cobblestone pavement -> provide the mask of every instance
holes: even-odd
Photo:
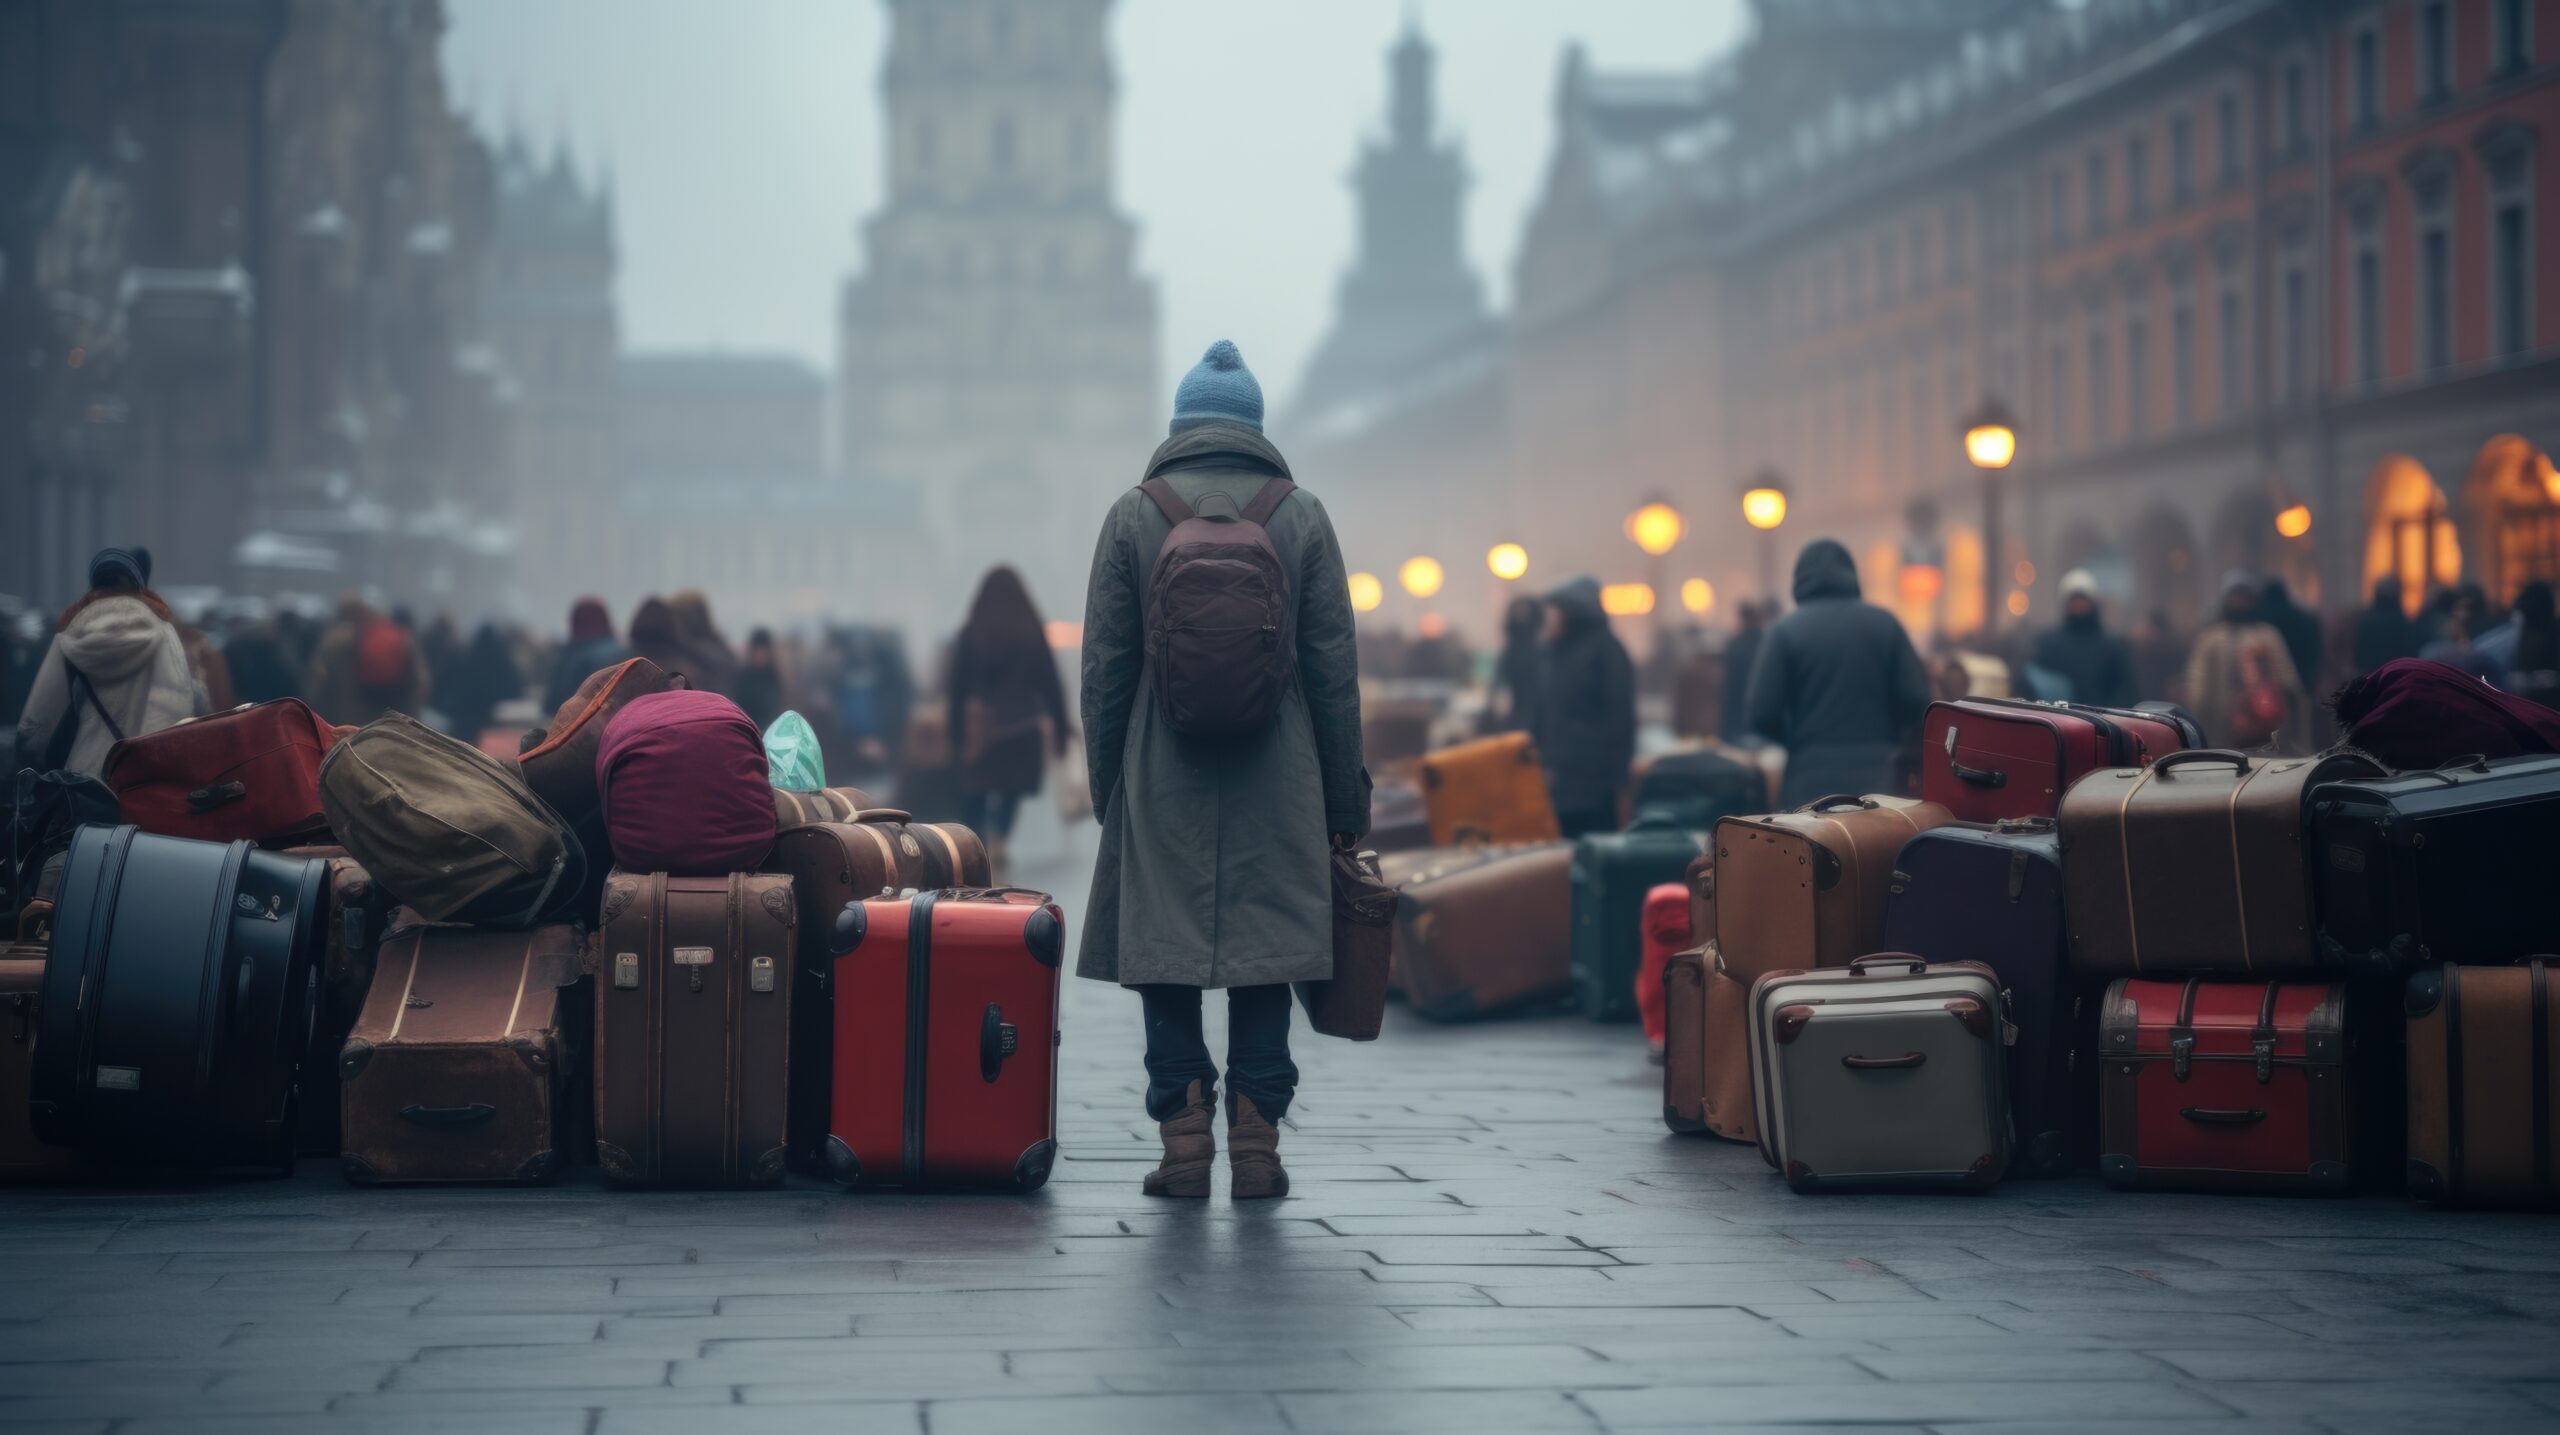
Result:
[[[2090,1182],[2010,1184],[1987,1196],[1796,1198],[1745,1148],[1663,1132],[1656,1081],[1631,1030],[1565,1018],[1446,1030],[1402,1020],[1376,1045],[1302,1040],[1306,1084],[1284,1142],[1297,1194],[1259,1205],[1150,1203],[1136,1191],[1153,1139],[1137,1108],[1135,1001],[1071,980],[1061,1113],[1064,1160],[1039,1196],[850,1197],[812,1185],[746,1194],[614,1194],[585,1177],[536,1191],[353,1191],[315,1161],[293,1179],[140,1193],[0,1193],[0,1428],[13,1432],[683,1432],[1234,1432],[1571,1431],[1840,1425],[1868,1430],[2560,1430],[2560,1223],[2536,1216],[2427,1213],[2389,1196],[2337,1201],[2111,1195]],[[1056,887],[1081,895],[1080,872],[1055,868]]]

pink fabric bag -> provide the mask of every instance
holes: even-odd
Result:
[[[2347,742],[2397,770],[2430,769],[2470,755],[2493,759],[2560,752],[2560,714],[2528,699],[2503,692],[2447,663],[2413,658],[2388,661],[2372,673],[2343,685],[2331,703]]]
[[[775,836],[773,798],[761,735],[752,721],[729,699],[708,691],[674,690],[634,697],[608,720],[599,752],[597,773],[606,830],[616,865],[631,872],[710,876],[757,870],[769,855]]]

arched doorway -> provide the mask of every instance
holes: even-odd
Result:
[[[2365,507],[2368,533],[2363,571],[2363,590],[2388,573],[2399,578],[2407,611],[2414,617],[2433,589],[2459,582],[2463,568],[2462,544],[2449,513],[2445,494],[2422,465],[2406,455],[2394,453],[2383,458],[2368,477]]]
[[[2138,613],[2163,612],[2175,631],[2192,631],[2201,620],[2198,544],[2186,519],[2165,506],[2147,510],[2135,523],[2130,546],[2134,602]]]
[[[2463,488],[2462,508],[2481,570],[2478,575],[2496,605],[2503,610],[2525,584],[2536,580],[2560,581],[2560,474],[2549,455],[2521,436],[2506,433],[2490,439],[2477,453]]]

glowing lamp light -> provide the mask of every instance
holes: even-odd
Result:
[[[1071,649],[1081,647],[1083,640],[1084,626],[1080,621],[1064,620],[1052,620],[1045,623],[1045,634],[1048,645],[1054,649]]]
[[[2016,585],[2022,588],[2032,587],[2036,580],[2037,570],[2032,562],[2022,559],[2013,566]]]
[[[1657,557],[1668,554],[1685,536],[1685,523],[1680,514],[1667,503],[1655,501],[1646,504],[1629,515],[1626,525],[1627,536],[1646,554]]]
[[[1787,510],[1787,499],[1783,490],[1773,487],[1756,487],[1743,494],[1742,510],[1745,521],[1753,528],[1763,530],[1774,530],[1783,523]]]
[[[2028,613],[2030,605],[2029,595],[2023,590],[2014,590],[2009,594],[2006,605],[2007,610],[2012,616],[2023,617]]]
[[[2553,504],[2560,505],[2560,467],[2555,467],[2552,459],[2546,454],[2536,454],[2536,464],[2541,484]]]
[[[1492,548],[1486,557],[1489,569],[1497,578],[1507,581],[1517,580],[1527,573],[1529,565],[1529,557],[1524,547],[1516,543],[1502,543]]]
[[[1348,577],[1347,584],[1350,603],[1355,612],[1364,613],[1375,611],[1382,604],[1384,593],[1382,583],[1376,575],[1365,572],[1353,572]]]
[[[1944,574],[1941,568],[1932,564],[1910,564],[1900,568],[1897,580],[1901,592],[1906,601],[1916,604],[1932,603],[1944,589]]]
[[[2312,511],[2306,503],[2295,503],[2276,514],[2274,522],[2278,534],[2289,539],[2301,538],[2310,532],[2313,522]]]
[[[1703,578],[1692,578],[1683,583],[1680,592],[1681,602],[1686,610],[1695,615],[1705,615],[1713,609],[1716,599],[1715,591],[1711,583]]]
[[[1656,596],[1651,584],[1638,582],[1605,585],[1601,593],[1601,602],[1604,613],[1614,617],[1644,616],[1651,613],[1655,606]]]
[[[1441,563],[1428,556],[1416,556],[1406,561],[1399,570],[1399,582],[1406,592],[1418,599],[1429,599],[1440,591],[1445,581],[1445,574]]]
[[[1987,401],[1964,423],[1963,441],[1967,458],[1975,467],[1985,470],[2004,470],[2015,458],[2017,446],[2016,423],[2006,409],[1996,401]]]
[[[1418,635],[1427,640],[1436,640],[1445,636],[1448,630],[1447,618],[1439,612],[1430,612],[1423,615],[1417,625]]]

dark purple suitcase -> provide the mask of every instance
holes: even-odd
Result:
[[[2009,1177],[2059,1177],[2087,1166],[2094,1155],[2098,992],[2076,977],[2069,966],[2059,837],[2052,818],[2027,818],[1992,825],[1953,823],[1923,831],[1906,842],[1896,863],[1883,920],[1882,947],[1916,954],[1933,963],[1972,961],[1988,964],[2001,982],[2015,1029],[2008,1073],[2014,1128]]]

